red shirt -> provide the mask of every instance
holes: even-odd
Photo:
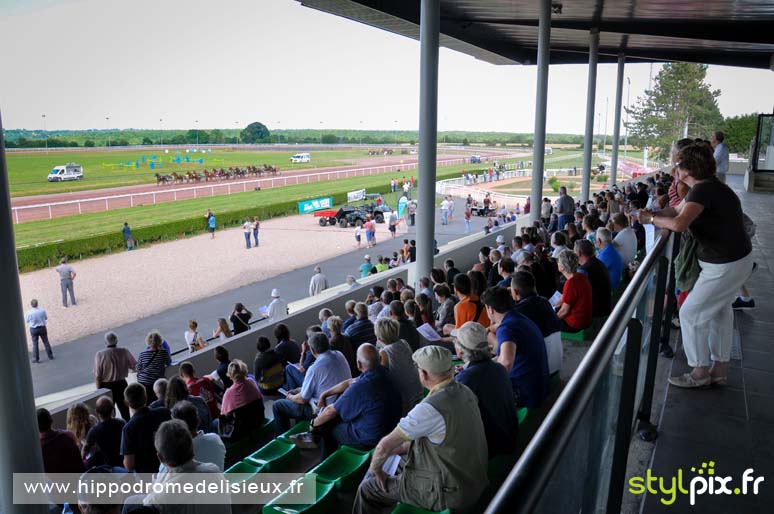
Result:
[[[582,329],[591,325],[592,321],[592,290],[591,285],[588,279],[584,274],[576,273],[567,280],[564,286],[562,297],[562,302],[567,304],[571,307],[569,313],[565,316],[564,321],[573,328]]]
[[[219,417],[220,413],[217,403],[217,399],[214,388],[210,379],[203,377],[197,377],[187,381],[188,388],[191,395],[203,398],[209,409],[213,419],[217,419]]]
[[[76,439],[73,433],[66,430],[53,429],[39,434],[45,473],[82,473],[85,469],[84,465]]]

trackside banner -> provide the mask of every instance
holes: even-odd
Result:
[[[347,193],[347,201],[350,202],[354,202],[359,201],[365,199],[366,195],[366,191],[365,189],[361,189],[361,190],[350,192]]]
[[[308,213],[320,210],[328,209],[332,208],[333,204],[333,197],[326,197],[298,202],[298,209],[300,214]]]

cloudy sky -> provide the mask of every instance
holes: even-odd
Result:
[[[306,8],[293,0],[224,0],[220,2],[197,0],[0,0],[0,60],[3,72],[0,82],[0,108],[6,128],[42,128],[42,114],[46,114],[47,129],[126,128],[193,128],[197,119],[199,128],[243,126],[252,121],[261,121],[271,128],[324,128],[415,129],[418,124],[419,42]],[[456,130],[533,132],[535,67],[494,66],[442,48],[440,61],[439,130]],[[707,77],[713,88],[721,88],[720,111],[727,116],[773,109],[774,71],[711,66]],[[547,131],[583,133],[587,71],[585,66],[551,66]],[[596,105],[604,130],[605,104],[609,97],[609,125],[612,132],[616,65],[600,65]],[[631,79],[631,102],[648,86],[650,65],[629,65],[625,74]]]

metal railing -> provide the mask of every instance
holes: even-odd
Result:
[[[674,255],[673,233],[663,230],[642,263],[573,375],[486,510],[486,514],[546,512],[620,512],[624,489],[627,458],[634,423],[639,419],[641,428],[654,429],[649,420],[658,354],[658,345],[663,326],[669,323],[671,303],[664,312],[665,291],[671,262]]]

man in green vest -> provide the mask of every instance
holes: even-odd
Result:
[[[389,513],[399,501],[433,511],[470,508],[477,501],[487,484],[487,444],[475,394],[467,387],[453,380],[452,354],[441,346],[426,346],[414,352],[413,359],[423,386],[430,390],[427,397],[402,418],[395,429],[378,443],[372,458],[368,477],[359,487],[353,509],[353,514]],[[403,455],[396,473],[391,477],[383,468],[389,467],[388,459],[394,455]]]

